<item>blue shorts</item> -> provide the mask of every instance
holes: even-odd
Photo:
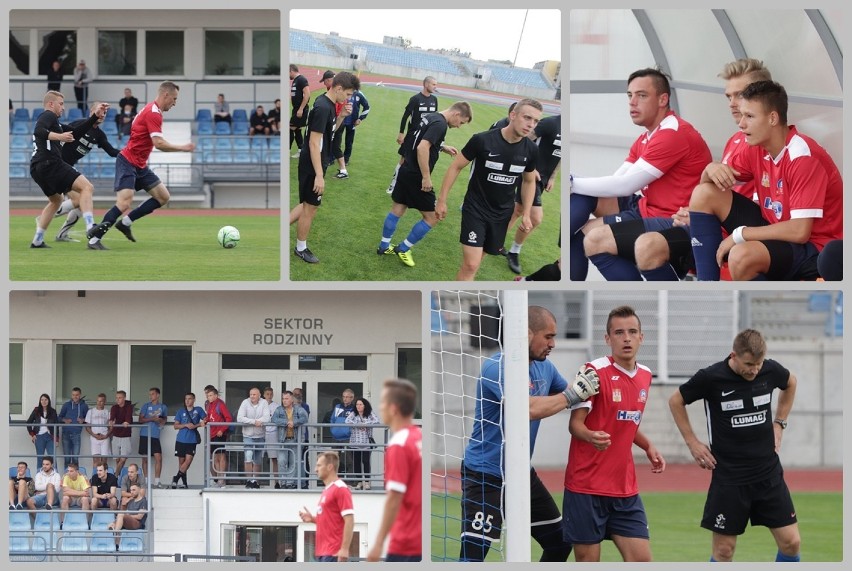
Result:
[[[259,437],[244,437],[243,441],[245,446],[245,457],[244,462],[249,463],[255,463],[255,455],[257,455],[257,461],[258,463],[262,462],[263,454],[265,447],[265,436]]]
[[[47,493],[42,494],[38,494],[32,497],[34,504],[37,509],[41,509],[47,506]],[[54,498],[53,506],[58,506],[59,504],[58,500],[59,494],[57,493]]]
[[[143,190],[148,191],[162,183],[157,175],[147,167],[138,168],[133,165],[120,153],[116,158],[116,172],[114,182],[114,191],[117,192],[121,190],[130,188],[136,191]]]
[[[575,544],[597,544],[615,535],[630,538],[649,539],[648,523],[643,504],[638,494],[630,497],[614,497],[575,493],[566,489],[563,496],[562,516],[563,520],[563,540]]]

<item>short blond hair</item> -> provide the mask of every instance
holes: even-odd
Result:
[[[43,99],[43,107],[47,107],[49,103],[54,102],[58,100],[64,100],[64,95],[58,91],[51,90],[46,92]]]
[[[721,79],[728,80],[736,77],[749,76],[751,82],[762,81],[771,81],[771,74],[762,61],[754,58],[740,58],[726,64],[718,75]]]

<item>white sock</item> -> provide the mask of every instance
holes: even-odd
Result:
[[[297,251],[303,251],[307,248],[307,244],[306,241],[298,240],[296,242],[296,247]]]
[[[522,244],[518,244],[517,242],[513,242],[513,243],[510,249],[510,253],[519,254],[521,250],[522,246]]]
[[[121,224],[122,222],[125,226],[129,227],[132,223],[132,220],[128,217],[130,216],[124,216],[120,221]]]
[[[83,218],[85,222],[87,230],[91,229],[94,225],[94,221],[93,212],[89,211],[82,214]],[[69,212],[69,218],[65,221],[70,221],[71,214]]]

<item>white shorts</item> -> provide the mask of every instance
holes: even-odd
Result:
[[[132,454],[131,447],[131,437],[118,437],[112,436],[113,450],[113,454],[115,457],[126,458]]]
[[[111,452],[110,439],[99,440],[94,438],[90,438],[91,444],[91,454],[97,456],[111,456]]]
[[[277,429],[272,432],[266,432],[265,437],[266,447],[265,452],[268,458],[273,459],[278,459],[278,448]]]

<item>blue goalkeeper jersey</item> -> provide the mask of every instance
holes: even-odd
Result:
[[[472,434],[465,451],[464,460],[465,468],[502,477],[505,463],[503,453],[504,410],[508,413],[529,415],[529,401],[515,404],[508,409],[504,409],[504,387],[502,360],[502,353],[497,353],[486,360],[482,367],[481,376],[477,387],[475,415]],[[550,360],[532,362],[529,367],[529,396],[546,396],[562,392],[567,388],[567,383]],[[532,457],[540,420],[531,420],[530,425],[530,454]]]

